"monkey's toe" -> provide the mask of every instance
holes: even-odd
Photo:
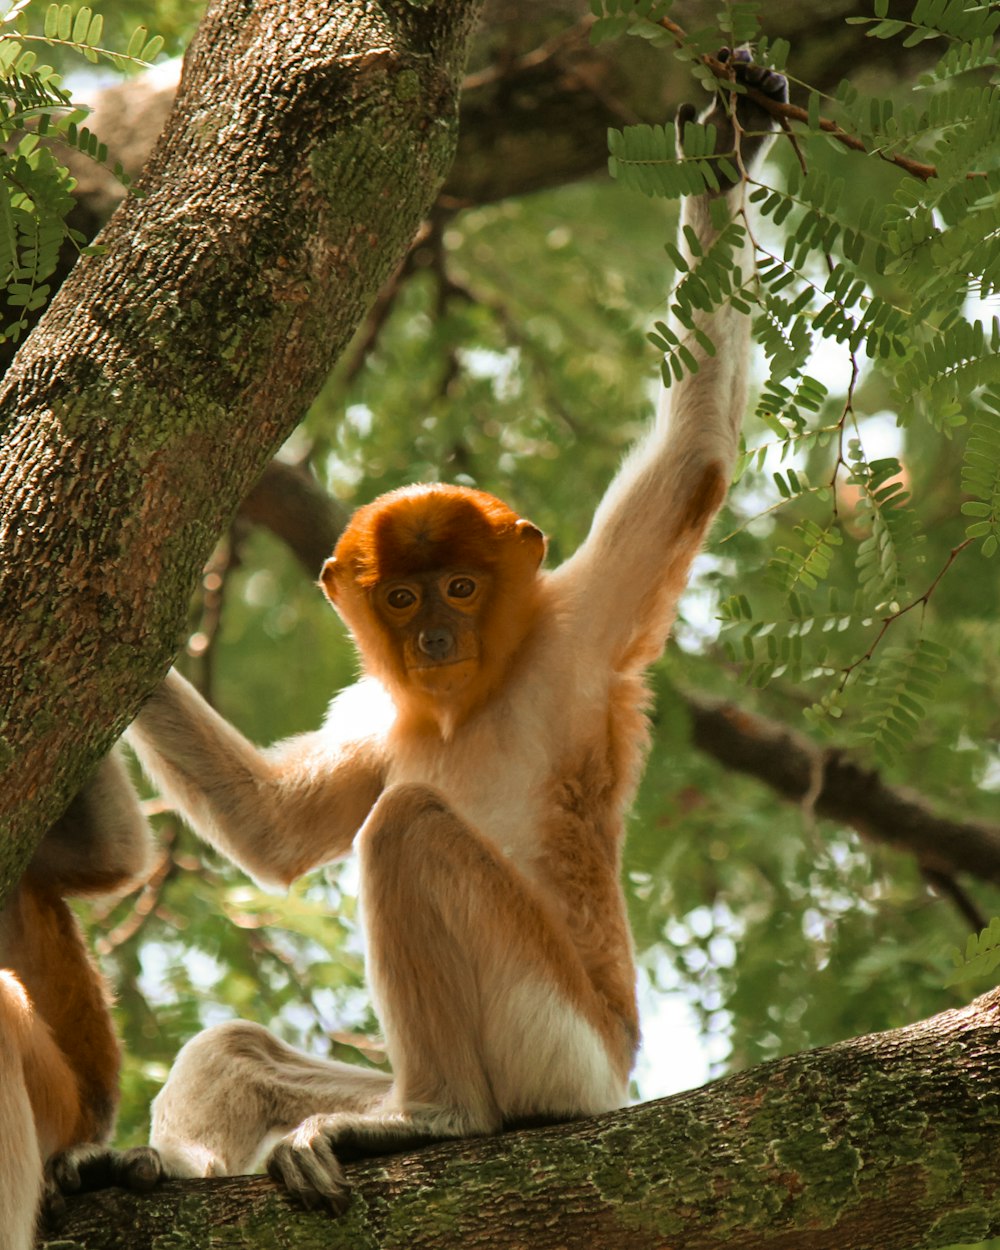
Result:
[[[148,1192],[157,1186],[164,1177],[164,1169],[158,1152],[150,1147],[138,1147],[122,1151],[95,1145],[82,1145],[70,1148],[57,1154],[50,1160],[46,1170],[47,1178],[54,1192],[61,1194],[72,1194],[117,1186],[139,1192]]]
[[[162,1160],[157,1150],[150,1147],[137,1147],[120,1152],[115,1167],[117,1185],[135,1192],[149,1192],[158,1186],[165,1176]]]

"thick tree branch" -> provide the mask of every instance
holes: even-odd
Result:
[[[269,529],[287,545],[311,577],[318,578],[323,563],[330,554],[347,517],[339,506],[323,489],[306,467],[275,459],[271,462],[241,505],[241,514],[245,519]]]
[[[731,703],[710,700],[690,693],[681,696],[691,716],[694,743],[727,767],[754,776],[792,802],[807,802],[818,815],[841,821],[871,840],[883,842],[914,855],[924,870],[946,876],[960,870],[986,880],[1000,883],[1000,826],[977,820],[951,818],[936,813],[926,799],[911,790],[887,784],[877,771],[863,767],[843,753],[819,748],[811,740],[782,724],[748,712]]]
[[[0,897],[16,876],[37,837],[159,678],[173,652],[188,596],[214,540],[317,391],[383,282],[397,266],[450,165],[454,149],[459,84],[478,0],[274,0],[266,5],[214,0],[189,53],[171,120],[141,180],[142,195],[125,200],[102,236],[105,253],[79,262],[0,384],[0,823],[13,840],[0,843]]]
[[[239,1178],[172,1183],[150,1198],[110,1192],[73,1200],[61,1235],[63,1250],[150,1250],[166,1243],[257,1250],[263,1245],[294,1245],[302,1250],[466,1250],[500,1246],[512,1250],[915,1250],[978,1240],[1000,1232],[1000,1189],[994,1165],[1000,1133],[1000,990],[968,1006],[895,1031],[875,1034],[777,1061],[684,1094],[576,1124],[438,1146],[411,1155],[371,1161],[348,1169],[356,1187],[352,1205],[341,1221],[296,1209],[268,1180]]]

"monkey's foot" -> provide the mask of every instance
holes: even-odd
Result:
[[[47,1177],[63,1195],[117,1186],[139,1192],[149,1192],[162,1181],[164,1172],[159,1153],[151,1147],[138,1147],[122,1151],[96,1145],[83,1145],[72,1147],[53,1156],[46,1168]]]
[[[292,1196],[309,1210],[325,1206],[335,1216],[345,1212],[350,1199],[350,1188],[334,1151],[328,1125],[338,1120],[338,1116],[314,1116],[304,1121],[276,1145],[267,1159],[266,1168],[272,1179],[285,1187]]]
[[[165,1176],[159,1153],[151,1147],[139,1147],[121,1151],[98,1145],[79,1145],[53,1155],[46,1166],[43,1211],[49,1225],[58,1224],[64,1213],[66,1195],[112,1187],[126,1188],[134,1192],[148,1192],[155,1188]]]
[[[269,1175],[309,1209],[325,1206],[336,1216],[344,1212],[350,1200],[350,1187],[340,1163],[362,1158],[403,1152],[453,1137],[466,1135],[467,1130],[453,1123],[447,1115],[435,1117],[426,1124],[408,1114],[360,1115],[340,1114],[310,1116],[278,1143],[269,1156],[266,1166]]]

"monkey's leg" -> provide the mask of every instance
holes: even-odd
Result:
[[[239,1020],[209,1028],[188,1042],[179,1053],[165,1085],[153,1103],[151,1143],[160,1153],[165,1174],[173,1177],[229,1175],[260,1171],[263,1159],[274,1142],[310,1114],[367,1111],[385,1097],[392,1080],[387,1074],[353,1065],[309,1057],[279,1040],[261,1026]]]
[[[368,946],[367,971],[394,1072],[393,1105],[402,1112],[435,1109],[461,1133],[497,1131],[504,1119],[533,1114],[587,1114],[619,1104],[630,1055],[612,1062],[622,1029],[596,994],[567,932],[555,922],[540,897],[497,849],[457,817],[435,790],[408,784],[386,791],[359,837],[361,900]]]
[[[309,1205],[322,1200],[338,1211],[347,1203],[347,1186],[336,1160],[401,1149],[436,1139],[497,1132],[506,1120],[591,1114],[624,1104],[631,1049],[622,1025],[599,999],[567,934],[551,919],[542,900],[496,849],[456,817],[434,790],[407,784],[386,791],[358,837],[362,910],[366,928],[368,974],[395,1073],[392,1091],[382,1105],[363,1115],[311,1116],[273,1150],[267,1170]]]

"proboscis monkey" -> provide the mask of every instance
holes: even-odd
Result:
[[[86,948],[80,929],[64,898],[69,895],[100,895],[120,890],[144,869],[150,849],[148,830],[121,762],[113,754],[103,761],[94,776],[44,838],[17,888],[0,911],[0,1243],[9,1250],[29,1250],[35,1243],[36,1221],[43,1192],[48,1188],[55,1197],[51,1171],[78,1151],[81,1159],[111,1136],[118,1100],[119,1046],[112,1026],[107,989]],[[100,1150],[102,1178],[140,1189],[156,1183],[160,1166],[154,1153],[144,1148],[117,1154]]]
[[[261,752],[211,709],[179,675],[173,673],[143,708],[129,736],[149,775],[205,840],[264,884],[280,885],[356,850],[367,948],[367,973],[391,1059],[392,1075],[299,1054],[256,1023],[232,1022],[208,1030],[186,1044],[154,1106],[152,1139],[170,1176],[219,1175],[266,1169],[305,1203],[342,1210],[348,1196],[341,1161],[447,1137],[493,1133],[518,1122],[594,1114],[623,1105],[639,1035],[632,950],[619,878],[623,816],[635,789],[646,746],[644,670],[661,652],[691,565],[730,481],[746,399],[749,318],[729,304],[701,321],[717,352],[689,344],[699,366],[663,396],[653,429],[620,468],[580,549],[557,570],[539,572],[545,544],[538,530],[499,501],[477,491],[437,485],[403,489],[359,509],[322,571],[322,588],[354,634],[366,676],[334,700],[323,728]],[[702,117],[717,127],[717,155],[735,152],[745,170],[763,145],[771,120],[744,95],[725,94]],[[710,214],[711,199],[725,197],[731,215],[742,206],[745,185],[738,183],[685,201],[683,222],[707,252],[720,233]],[[740,53],[727,58],[737,80],[783,101],[786,82]],[[754,258],[745,240],[740,268],[749,281]],[[680,246],[696,264],[683,231]]]

